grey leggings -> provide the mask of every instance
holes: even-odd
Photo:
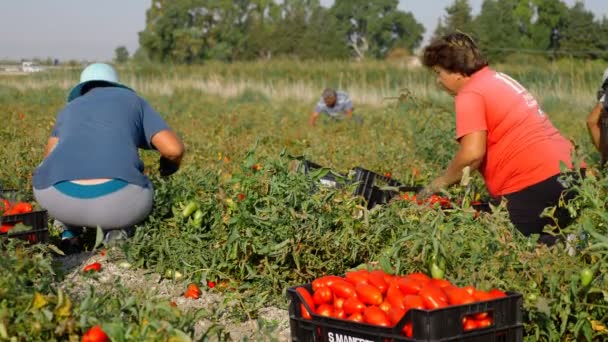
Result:
[[[48,211],[49,215],[68,226],[81,227],[100,227],[105,230],[128,228],[144,220],[152,210],[154,190],[151,184],[146,188],[131,184],[127,186],[109,194],[89,199],[83,199],[69,196],[61,192],[52,186],[45,189],[34,189],[34,195],[38,203]]]

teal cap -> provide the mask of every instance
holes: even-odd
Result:
[[[80,83],[70,90],[68,97],[68,102],[70,102],[83,94],[83,87],[88,83],[94,81],[100,81],[108,84],[112,86],[124,88],[133,91],[132,89],[119,83],[118,75],[115,70],[111,65],[103,63],[94,63],[87,66],[82,72],[80,78]]]

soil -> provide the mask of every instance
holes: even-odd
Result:
[[[202,296],[198,299],[185,298],[183,295],[185,283],[164,278],[159,274],[143,269],[133,268],[126,264],[121,249],[112,246],[103,256],[98,252],[84,252],[55,258],[66,275],[62,285],[63,289],[77,299],[82,297],[89,285],[93,285],[97,292],[112,291],[117,281],[127,288],[136,292],[146,288],[155,297],[175,302],[178,308],[183,310],[204,309],[209,311],[218,310],[226,304],[226,298],[217,291],[207,291],[202,288]],[[259,320],[254,319],[243,322],[232,321],[219,312],[215,312],[220,321],[214,322],[203,319],[195,324],[195,334],[193,340],[198,341],[207,330],[215,324],[223,325],[223,331],[229,334],[229,338],[221,338],[221,340],[228,339],[232,341],[290,341],[290,331],[288,311],[275,307],[268,307],[260,310],[257,315],[266,323],[261,328]],[[84,266],[94,262],[100,262],[103,268],[98,277],[84,276],[81,271]]]

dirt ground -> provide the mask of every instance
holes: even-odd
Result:
[[[168,279],[162,278],[160,274],[143,269],[135,269],[126,263],[119,248],[113,247],[106,252],[103,256],[99,253],[85,252],[55,258],[66,275],[65,279],[62,285],[66,291],[76,297],[81,296],[91,284],[97,292],[111,291],[118,279],[126,288],[136,291],[147,288],[156,298],[164,298],[168,301],[174,301],[181,310],[195,309],[215,310],[226,300],[219,293],[202,290],[201,299],[190,299],[183,297],[184,287],[184,282],[174,282]],[[261,331],[258,320],[251,320],[243,322],[235,322],[223,319],[221,314],[219,323],[224,327],[224,331],[229,333],[231,341],[290,341],[290,331],[288,311],[274,307],[261,309],[258,316],[265,322],[269,322],[272,328],[266,328]],[[103,268],[98,277],[85,277],[81,271],[84,266],[97,261],[101,263]],[[214,322],[203,320],[196,323],[194,340],[198,341]]]

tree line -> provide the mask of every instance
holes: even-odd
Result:
[[[234,61],[290,57],[300,59],[381,59],[396,53],[411,54],[421,46],[426,28],[415,19],[415,14],[398,9],[398,0],[335,0],[330,7],[323,7],[318,0],[153,0],[146,14],[146,27],[139,34],[140,47],[133,57],[158,62],[193,64],[211,60]],[[566,55],[584,58],[608,58],[608,21],[606,17],[598,18],[579,1],[571,7],[561,0],[484,0],[479,14],[474,16],[469,0],[454,0],[439,17],[433,36],[437,37],[447,32],[458,30],[472,35],[492,60],[499,60],[510,53],[519,51],[557,56]],[[130,57],[125,47],[118,47],[115,52],[117,61],[124,61]]]

